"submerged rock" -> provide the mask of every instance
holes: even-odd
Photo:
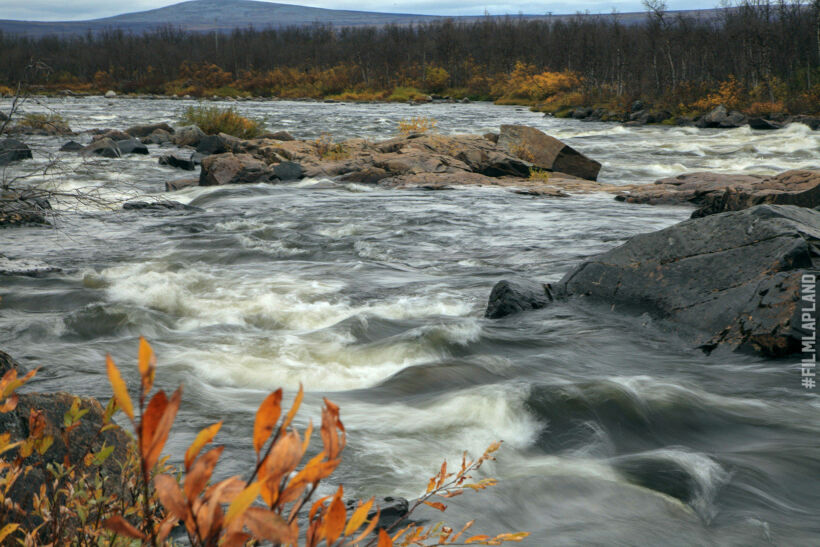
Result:
[[[32,277],[36,277],[55,272],[61,271],[61,269],[38,260],[30,259],[11,259],[0,255],[0,275],[12,275]]]
[[[638,314],[647,313],[661,325],[708,352],[718,347],[753,352],[769,356],[782,356],[800,351],[800,296],[805,284],[812,290],[816,289],[813,273],[820,265],[820,212],[800,207],[775,205],[760,205],[742,211],[720,214],[687,221],[657,232],[635,236],[622,246],[583,262],[566,275],[556,286],[556,291],[563,297],[607,303],[612,309]]]
[[[596,180],[601,167],[600,163],[591,159],[562,142],[532,127],[517,125],[502,125],[498,141],[498,146],[542,169],[561,172],[573,176],[588,180]]]
[[[190,126],[186,126],[179,129],[174,133],[172,142],[178,146],[191,146],[196,147],[199,143],[206,135],[198,126],[192,125]]]
[[[83,154],[92,154],[108,158],[119,158],[122,154],[116,142],[110,138],[106,137],[95,141],[90,144],[83,149]]]
[[[554,299],[549,285],[521,278],[512,278],[514,279],[502,280],[495,284],[491,292],[485,313],[485,317],[495,319],[518,313],[523,311],[540,309],[549,305]]]
[[[0,228],[33,224],[45,225],[43,224],[50,224],[46,218],[52,208],[47,200],[40,198],[29,198],[16,196],[9,198],[0,198]]]
[[[0,350],[0,379],[5,375],[5,373],[13,369],[17,370],[19,374],[22,370],[21,366],[8,354]]]
[[[125,130],[125,132],[132,137],[137,138],[147,137],[156,131],[159,130],[172,135],[176,132],[168,123],[163,122],[159,123],[132,126]]]
[[[62,145],[59,151],[64,152],[77,152],[83,150],[85,147],[81,144],[77,142],[72,140],[73,141],[69,141]]]
[[[148,155],[149,153],[147,146],[137,139],[133,138],[129,138],[129,139],[117,141],[116,144],[122,155],[133,154]]]
[[[177,201],[162,200],[160,201],[141,201],[127,202],[123,204],[122,209],[126,210],[145,211],[143,210],[166,211],[172,210],[175,211],[202,211],[201,208],[181,203]]]
[[[192,155],[184,156],[179,153],[172,153],[160,157],[158,161],[159,165],[163,165],[167,166],[191,171],[195,170],[197,164]]]
[[[181,190],[190,187],[199,186],[199,178],[185,178],[183,179],[178,179],[170,181],[166,181],[165,186],[165,192],[171,192]]]
[[[33,156],[30,148],[24,143],[16,139],[9,138],[0,141],[0,166],[8,165],[13,162],[32,158]]]

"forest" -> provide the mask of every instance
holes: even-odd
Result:
[[[820,106],[820,3],[748,0],[720,10],[711,18],[688,18],[667,10],[662,0],[648,0],[646,23],[625,25],[615,16],[580,15],[570,21],[488,17],[472,22],[446,21],[403,26],[341,28],[325,25],[279,29],[245,29],[227,33],[190,33],[167,27],[139,35],[115,31],[71,37],[31,38],[0,34],[0,69],[7,94],[22,80],[38,91],[106,92],[207,96],[261,96],[355,100],[423,100],[431,95],[529,105],[553,113],[577,106],[603,106],[618,110],[640,99],[679,114],[706,110],[719,104],[749,113],[817,113]]]

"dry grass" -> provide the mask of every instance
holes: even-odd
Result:
[[[258,137],[262,132],[261,122],[241,116],[233,107],[227,109],[216,107],[198,106],[187,108],[182,116],[182,123],[196,125],[207,134],[212,135],[223,133],[245,139]]]

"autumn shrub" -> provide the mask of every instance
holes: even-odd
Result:
[[[746,99],[744,87],[734,76],[730,76],[728,79],[720,83],[716,92],[712,92],[691,104],[695,109],[703,111],[708,111],[722,105],[729,109],[738,109],[742,107]]]
[[[786,106],[781,102],[754,102],[744,109],[745,113],[752,116],[769,116],[773,114],[786,113]]]
[[[545,183],[549,182],[551,176],[551,172],[543,169],[537,168],[532,168],[530,171],[529,180],[537,181]]]
[[[473,525],[471,520],[458,531],[441,523],[425,526],[412,521],[412,512],[425,505],[444,512],[447,506],[433,498],[452,498],[469,490],[480,491],[496,483],[490,478],[473,481],[471,475],[492,458],[501,443],[494,443],[477,459],[462,458],[460,466],[451,471],[445,460],[419,499],[410,504],[408,514],[387,527],[379,528],[379,511],[373,498],[358,502],[349,515],[342,484],[330,495],[314,500],[319,485],[339,467],[347,437],[338,406],[325,398],[318,432],[323,448],[308,460],[306,455],[314,434],[312,422],[301,434],[292,424],[304,397],[301,386],[289,410],[282,409],[282,389],[267,395],[256,412],[253,429],[252,448],[255,459],[245,479],[235,476],[214,482],[213,477],[225,446],[212,446],[223,422],[217,422],[199,431],[181,459],[182,469],[171,468],[162,454],[182,400],[182,386],[168,396],[164,390],[154,390],[157,362],[149,343],[140,338],[137,364],[140,380],[135,401],[110,355],[106,359],[106,370],[114,394],[105,413],[105,428],[115,427],[110,418],[120,409],[133,428],[134,438],[122,475],[129,490],[107,490],[99,473],[93,475],[87,471],[95,462],[111,457],[111,449],[85,455],[85,468],[66,461],[64,466],[49,464],[58,496],[49,496],[47,484],[42,485],[33,505],[44,523],[29,531],[18,517],[29,508],[17,507],[8,494],[13,483],[28,472],[23,463],[26,454],[48,452],[52,440],[45,436],[42,418],[32,411],[28,439],[12,443],[8,433],[0,435],[0,454],[19,451],[17,458],[0,460],[0,542],[13,540],[24,545],[131,545],[137,542],[154,546],[168,543],[172,532],[181,525],[189,544],[195,547],[257,545],[260,541],[280,545],[368,546],[482,544],[497,545],[507,541],[519,541],[529,535],[524,532],[466,537],[465,532]],[[0,412],[12,411],[18,402],[15,390],[31,378],[36,370],[19,379],[13,369],[0,380]],[[72,406],[63,419],[65,441],[84,415],[78,406]]]
[[[435,132],[438,123],[436,119],[422,116],[402,120],[398,122],[398,129],[400,134],[404,136],[412,134],[422,134]]]
[[[63,117],[56,113],[49,113],[45,114],[41,113],[26,113],[17,123],[17,125],[32,129],[46,129],[54,127],[67,127],[67,124]]]
[[[241,116],[234,108],[210,107],[202,105],[187,107],[182,116],[181,121],[186,124],[198,125],[206,134],[212,135],[223,133],[240,138],[253,138],[259,136],[262,132],[261,122]]]
[[[390,102],[415,102],[422,101],[427,99],[427,95],[415,88],[411,87],[396,86],[386,100]]]
[[[336,160],[346,159],[350,154],[343,143],[334,143],[332,136],[328,133],[322,133],[319,137],[312,142],[312,143],[316,150],[318,156],[323,159]]]
[[[16,93],[9,87],[4,85],[0,85],[0,96],[12,96]]]

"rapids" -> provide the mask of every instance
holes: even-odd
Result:
[[[37,259],[63,269],[42,277],[0,276],[0,347],[28,366],[43,365],[34,388],[110,398],[102,360],[109,351],[133,383],[137,336],[146,335],[159,355],[158,385],[167,389],[185,384],[183,405],[169,444],[170,453],[181,455],[199,428],[225,418],[219,438],[226,446],[221,473],[241,473],[254,460],[250,442],[254,410],[269,391],[283,385],[289,400],[301,382],[307,393],[298,426],[317,420],[324,395],[339,403],[350,441],[338,476],[349,496],[419,495],[443,458],[458,459],[463,449],[477,454],[497,438],[506,441],[497,461],[486,470],[501,483],[486,492],[455,498],[444,518],[456,525],[475,517],[481,530],[533,532],[526,545],[618,544],[623,545],[812,545],[820,535],[820,397],[801,388],[796,361],[769,361],[746,355],[700,353],[638,318],[613,315],[604,309],[560,305],[495,321],[482,318],[491,285],[512,273],[554,282],[583,257],[609,249],[635,234],[659,229],[688,218],[691,209],[620,204],[605,194],[546,200],[485,187],[435,192],[304,181],[298,184],[186,189],[167,197],[202,208],[201,213],[114,211],[62,202],[58,229],[24,228],[0,231],[0,254]],[[629,184],[697,170],[770,174],[793,168],[820,168],[820,133],[796,124],[775,132],[619,125],[551,119],[520,108],[482,104],[368,105],[297,102],[241,102],[238,111],[305,139],[319,136],[389,138],[399,120],[413,116],[435,117],[442,132],[484,133],[504,123],[533,124],[603,163],[602,182]],[[162,149],[151,145],[151,156],[87,162],[63,153],[54,185],[62,190],[96,185],[108,197],[158,195],[166,181],[186,174],[156,164]],[[186,101],[68,98],[26,104],[27,112],[53,108],[77,130],[176,120]],[[6,170],[7,177],[42,166],[67,138],[35,137],[35,159]]]

